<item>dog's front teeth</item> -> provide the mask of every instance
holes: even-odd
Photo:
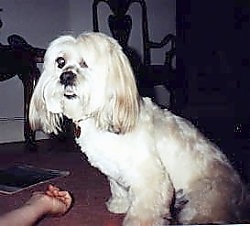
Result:
[[[74,91],[74,87],[66,86],[64,90],[64,96],[70,99],[76,97],[76,95]]]
[[[74,89],[73,87],[67,86],[66,86],[64,91],[65,95],[71,95],[75,94]]]

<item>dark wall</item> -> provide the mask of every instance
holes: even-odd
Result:
[[[185,100],[185,107],[191,109],[191,114],[187,117],[199,127],[206,136],[219,145],[232,162],[235,168],[238,169],[242,177],[249,180],[248,165],[246,154],[250,151],[244,149],[244,144],[247,144],[250,136],[250,86],[250,38],[249,34],[250,28],[249,16],[250,12],[250,0],[177,0],[177,75],[183,90],[183,96]],[[198,113],[197,120],[192,118],[197,111],[192,111],[192,109],[202,106],[206,111]],[[226,109],[223,113],[217,112],[218,106]],[[206,80],[202,85],[198,82]],[[224,98],[224,102],[217,101]],[[185,111],[182,116],[186,117]],[[210,105],[207,109],[205,105]],[[212,111],[213,116],[209,115]]]
[[[232,91],[232,87],[224,88],[222,92],[229,92],[224,94],[228,99],[234,103],[232,111],[235,111],[235,120],[248,121],[249,116],[250,90],[250,66],[249,62],[250,54],[249,46],[250,42],[250,38],[249,34],[250,28],[249,16],[250,4],[250,0],[177,0],[177,67],[177,73],[179,77],[185,81],[184,92],[187,104],[189,103],[190,91],[187,86],[191,86],[189,79],[193,76],[198,76],[202,74],[208,77],[208,81],[207,86],[215,86],[215,79],[221,78],[220,87],[229,84],[236,86]],[[204,101],[201,98],[200,102]],[[197,70],[190,70],[194,68]]]

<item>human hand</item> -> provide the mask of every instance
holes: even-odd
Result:
[[[30,199],[26,204],[33,205],[35,209],[36,208],[39,208],[38,207],[43,209],[45,213],[43,214],[48,214],[54,216],[58,216],[63,215],[68,211],[72,204],[72,197],[68,191],[63,191],[58,188],[58,187],[51,185],[50,184],[45,192],[35,192],[33,193],[31,198]]]

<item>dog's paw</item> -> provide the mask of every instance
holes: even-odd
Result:
[[[126,199],[113,198],[111,197],[106,203],[107,208],[110,212],[115,213],[126,213],[129,207],[129,201]]]
[[[138,217],[125,217],[124,221],[123,222],[123,226],[165,226],[170,224],[170,222],[165,219],[151,219],[143,220]]]

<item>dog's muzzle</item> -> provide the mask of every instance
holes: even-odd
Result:
[[[76,94],[74,92],[74,87],[75,83],[76,75],[74,72],[70,71],[66,71],[62,73],[60,77],[60,82],[63,86],[64,84],[64,96],[69,99],[75,98],[76,96]]]
[[[73,86],[75,81],[76,75],[74,72],[70,71],[65,71],[67,72],[63,72],[60,77],[60,83],[66,87],[67,86]]]

